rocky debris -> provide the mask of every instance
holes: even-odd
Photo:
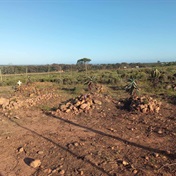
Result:
[[[64,113],[72,112],[76,114],[80,113],[81,112],[87,112],[91,109],[93,109],[97,106],[103,105],[101,101],[97,99],[98,97],[94,95],[96,94],[90,93],[88,94],[81,95],[73,99],[71,99],[59,105],[59,108],[55,111],[58,112],[66,112]]]
[[[129,99],[129,109],[131,110],[138,111],[144,113],[150,112],[155,113],[159,113],[160,108],[161,106],[161,102],[157,101],[157,100],[152,98],[152,97],[143,96],[141,97],[133,97]]]
[[[52,93],[42,94],[37,96],[33,96],[26,99],[24,99],[20,97],[14,96],[9,99],[1,98],[0,99],[0,109],[1,107],[3,111],[17,110],[22,107],[27,107],[27,108],[38,105],[39,104],[41,104],[41,102],[50,100],[50,99],[54,98],[58,98],[59,95],[51,92]]]
[[[9,104],[9,99],[8,99],[1,97],[0,100],[0,106],[4,107],[5,106]]]
[[[38,159],[34,160],[30,163],[30,165],[31,167],[36,168],[40,166],[41,165],[41,161]]]

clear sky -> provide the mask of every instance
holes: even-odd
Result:
[[[140,62],[176,61],[176,0],[0,0],[0,64],[48,64],[57,63],[74,64],[79,59],[86,57],[91,59],[93,64],[102,63]]]

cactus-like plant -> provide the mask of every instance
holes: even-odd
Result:
[[[85,83],[88,87],[88,90],[91,91],[92,91],[93,88],[94,90],[96,83],[96,78],[94,77],[88,77]]]
[[[156,69],[152,71],[151,75],[151,79],[154,87],[156,87],[156,86],[159,82],[161,74],[159,70],[157,69]]]
[[[134,78],[130,78],[129,80],[128,78],[128,83],[125,87],[125,90],[131,95],[129,96],[133,96],[132,97],[136,95],[136,94],[139,90],[138,86]]]

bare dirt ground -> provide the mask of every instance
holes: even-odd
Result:
[[[86,113],[82,112],[76,115],[71,112],[66,113],[62,112],[57,114],[46,110],[41,110],[41,104],[50,107],[58,107],[63,100],[68,98],[61,95],[54,97],[47,100],[41,98],[34,106],[26,106],[11,110],[5,111],[0,108],[0,176],[56,176],[60,175],[71,176],[127,176],[131,175],[144,176],[150,176],[154,175],[161,176],[175,176],[176,170],[176,106],[163,101],[161,109],[159,113],[141,113],[129,112],[123,109],[118,106],[118,100],[106,99],[103,94],[98,99],[103,103],[98,105],[93,109]],[[33,167],[29,164],[34,160],[40,160],[41,163],[39,167]],[[23,97],[23,101],[28,102],[24,100],[31,97]]]

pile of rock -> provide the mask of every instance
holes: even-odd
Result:
[[[83,112],[87,112],[91,109],[94,109],[96,105],[101,105],[102,103],[101,101],[96,98],[95,98],[94,94],[90,93],[89,94],[81,95],[73,99],[71,99],[59,105],[59,108],[55,111],[58,112],[66,112],[64,113],[72,112],[76,114]]]
[[[51,92],[51,93],[39,95],[37,96],[32,96],[26,99],[25,99],[22,97],[20,97],[14,96],[8,99],[6,98],[0,98],[0,109],[4,110],[2,111],[7,111],[16,110],[22,107],[27,108],[28,108],[38,105],[43,103],[41,102],[45,102],[50,100],[51,99],[60,97],[58,96],[60,95]]]
[[[151,112],[154,113],[158,113],[160,109],[161,105],[161,102],[159,102],[155,99],[154,99],[151,97],[141,96],[143,97],[136,97],[130,98],[130,110],[135,110],[136,112],[136,110],[143,113]]]

